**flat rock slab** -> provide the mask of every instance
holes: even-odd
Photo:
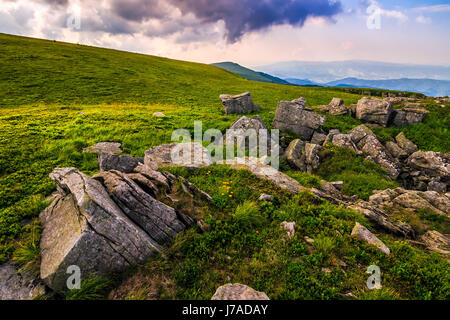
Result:
[[[99,153],[118,154],[123,152],[123,151],[121,147],[121,143],[113,142],[101,142],[87,148],[83,149],[83,152],[94,152]]]
[[[268,296],[263,292],[259,292],[245,285],[240,284],[236,283],[237,284],[227,284],[218,288],[213,296],[210,300],[270,300]]]
[[[380,240],[374,235],[366,228],[357,222],[356,223],[352,231],[351,236],[364,241],[371,245],[375,246],[377,248],[384,253],[388,255],[390,254],[390,249]]]
[[[145,154],[144,161],[145,165],[154,170],[158,170],[160,168],[174,166],[197,167],[208,166],[212,164],[211,158],[207,149],[200,143],[179,143],[167,144],[154,147],[146,151]]]

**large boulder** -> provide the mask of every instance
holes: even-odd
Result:
[[[230,95],[226,94],[220,95],[220,98],[226,114],[244,114],[262,110],[260,106],[253,103],[253,101],[249,92],[245,92],[245,93],[237,95]]]
[[[145,165],[155,170],[165,167],[175,166],[198,167],[211,165],[212,161],[208,150],[200,143],[195,142],[193,143],[179,143],[167,144],[154,147],[146,151],[145,154],[144,161]]]
[[[312,171],[318,168],[320,164],[321,158],[320,160],[319,152],[323,150],[323,148],[319,145],[310,143],[306,143],[305,148],[305,160],[307,167],[307,171],[308,173],[312,173]]]
[[[393,105],[391,101],[364,97],[358,101],[356,112],[356,118],[364,122],[372,123],[380,125],[386,127],[390,119],[393,109]]]
[[[416,104],[411,104],[401,109],[393,111],[393,115],[392,124],[396,126],[402,126],[421,123],[426,115],[430,112],[423,108],[422,108]]]
[[[270,300],[267,295],[263,292],[259,292],[245,285],[237,283],[235,284],[227,284],[218,288],[213,296],[210,300]]]
[[[294,133],[309,141],[311,138],[315,130],[322,126],[325,121],[325,117],[321,116],[318,114],[305,108],[306,101],[302,98],[290,102],[288,101],[283,101],[279,102],[275,115],[275,119],[272,125],[273,128]]]
[[[40,214],[43,230],[41,241],[41,277],[48,286],[58,292],[66,290],[67,268],[72,265],[78,266],[83,277],[92,274],[103,275],[123,271],[129,267],[145,262],[149,257],[163,249],[177,234],[193,224],[194,220],[180,210],[174,209],[156,199],[168,199],[180,198],[180,193],[192,193],[194,187],[176,179],[173,175],[161,173],[140,165],[136,169],[136,173],[128,174],[114,170],[100,173],[92,179],[74,168],[55,169],[50,175],[51,179],[56,182],[59,193],[51,205]],[[172,187],[180,185],[184,188],[169,195]],[[186,207],[185,202],[180,207]]]

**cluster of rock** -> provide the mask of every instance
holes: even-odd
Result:
[[[387,98],[381,99],[364,97],[358,101],[358,103],[349,107],[345,106],[343,100],[338,98],[333,98],[329,105],[319,106],[318,109],[322,112],[332,115],[347,115],[355,117],[363,122],[386,127],[390,125],[399,126],[421,123],[426,115],[429,113],[422,105],[418,103],[406,102],[402,108],[397,110],[393,108],[394,103],[404,102],[399,98]],[[407,101],[411,101],[409,98]]]
[[[193,225],[199,209],[212,198],[181,177],[177,177],[167,172],[162,173],[154,170],[131,157],[127,157],[109,154],[107,159],[112,159],[107,168],[91,178],[74,168],[57,168],[49,176],[56,183],[58,191],[51,205],[40,214],[40,219],[43,225],[43,232],[40,244],[41,248],[41,277],[48,286],[58,292],[66,290],[67,268],[72,265],[78,266],[83,275],[96,274],[108,274],[125,270],[129,267],[146,261],[149,257],[165,248],[178,233]],[[101,152],[100,158],[107,155]]]
[[[245,92],[245,93],[237,95],[230,95],[226,94],[220,95],[220,99],[224,108],[225,114],[245,114],[253,112],[263,110],[259,105],[253,103],[252,97],[249,92]]]

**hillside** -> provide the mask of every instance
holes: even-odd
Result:
[[[249,80],[262,82],[282,84],[289,84],[289,82],[262,72],[257,72],[248,68],[246,68],[238,64],[230,62],[222,62],[218,63],[211,64],[221,68],[238,75],[244,78]]]
[[[160,168],[174,182],[170,190],[159,189],[161,198],[179,211],[193,211],[200,220],[190,228],[177,234],[168,247],[138,266],[117,275],[83,279],[81,290],[40,294],[39,299],[210,299],[218,287],[230,282],[243,283],[265,293],[272,299],[449,299],[449,265],[446,259],[401,235],[388,232],[343,202],[329,201],[312,193],[313,188],[322,190],[330,182],[343,181],[341,199],[368,201],[373,191],[399,187],[403,181],[390,178],[384,168],[349,149],[324,144],[322,164],[310,173],[299,171],[282,159],[279,171],[292,179],[302,192],[292,193],[272,182],[259,178],[244,167],[232,168],[221,164],[193,170],[179,167]],[[251,92],[253,101],[263,108],[257,113],[268,128],[272,128],[278,103],[304,97],[309,112],[321,112],[318,106],[329,104],[333,97],[341,97],[348,107],[363,97],[337,88],[305,87],[250,81],[215,66],[79,45],[0,34],[0,240],[0,268],[10,261],[22,272],[39,278],[41,259],[40,243],[43,227],[38,215],[50,205],[57,184],[48,175],[56,168],[77,168],[87,179],[100,172],[97,153],[83,152],[85,148],[104,141],[121,143],[122,154],[141,158],[150,147],[170,143],[173,130],[183,128],[193,131],[194,121],[202,121],[204,131],[215,127],[223,132],[243,115],[225,114],[218,95]],[[419,99],[429,113],[421,123],[398,127],[372,126],[374,137],[384,144],[402,132],[423,151],[449,152],[450,103],[426,99]],[[419,237],[431,230],[450,234],[449,217],[424,209],[413,211],[398,209],[387,217],[397,224],[409,223]],[[350,115],[327,115],[321,129],[326,135],[334,128],[346,134],[363,123]],[[354,238],[351,234],[356,222],[366,227],[391,249],[392,255],[387,255],[368,243]],[[381,266],[383,289],[372,291],[366,288],[367,267],[373,264]],[[186,190],[187,181],[211,196],[206,204],[197,205]],[[285,221],[295,222],[295,235],[288,240],[279,225]],[[66,194],[72,206],[101,203],[88,198],[72,199],[72,194]],[[383,95],[394,94],[385,90],[363,90],[366,95]],[[289,133],[283,136],[283,143],[288,144],[301,136]],[[258,200],[262,193],[275,196],[268,202]],[[156,112],[163,112],[165,117],[152,116]]]

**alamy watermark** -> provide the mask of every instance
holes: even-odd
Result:
[[[66,273],[71,275],[67,278],[66,283],[68,290],[79,289],[81,288],[81,270],[79,266],[75,265],[70,265],[67,269]]]
[[[376,5],[372,4],[367,8],[366,12],[369,16],[367,17],[366,24],[368,29],[373,30],[380,30],[381,28],[381,15],[382,11],[380,7]]]
[[[381,289],[382,288],[381,283],[381,271],[379,267],[375,265],[370,265],[372,266],[369,266],[366,272],[367,273],[371,275],[367,280],[366,284],[369,290],[377,289]]]
[[[80,30],[81,28],[81,6],[78,4],[71,4],[67,9],[67,15],[66,26],[68,29],[75,30]]]

